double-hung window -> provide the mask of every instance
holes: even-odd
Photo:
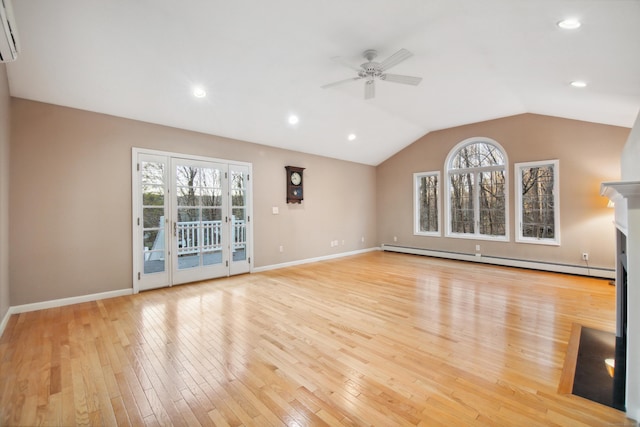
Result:
[[[436,236],[440,236],[440,201],[439,197],[440,191],[440,172],[423,172],[414,174],[414,235]]]
[[[520,163],[515,164],[516,184],[516,218],[518,222],[516,237],[516,242],[560,245],[559,208],[559,164],[558,160],[534,162]]]
[[[449,154],[445,165],[447,186],[446,209],[447,226],[445,234],[449,237],[458,237],[478,239],[508,240],[507,159],[506,153],[497,142],[486,138],[472,138],[459,143]]]

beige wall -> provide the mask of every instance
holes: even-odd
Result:
[[[640,181],[640,161],[640,112],[637,117],[627,142],[624,147],[621,160],[621,179],[627,181]]]
[[[10,259],[11,305],[18,305],[122,289],[132,288],[131,209],[131,147],[138,147],[253,163],[254,217],[254,266],[259,267],[369,248],[376,244],[375,167],[368,166],[129,120],[78,110],[12,98],[10,233],[11,252]],[[302,205],[286,205],[285,200],[285,165],[305,167],[305,199]],[[280,215],[272,215],[272,206],[279,207]],[[339,247],[330,247],[330,240],[339,240]]]
[[[458,252],[468,254],[475,253],[475,245],[479,244],[483,255],[584,266],[581,257],[582,252],[588,252],[590,267],[614,268],[615,252],[613,210],[607,208],[607,200],[599,195],[600,182],[620,179],[620,155],[630,129],[531,114],[524,114],[430,133],[378,166],[377,175],[378,195],[378,235],[380,242],[420,248]],[[412,174],[416,172],[444,170],[444,162],[451,149],[460,142],[470,137],[487,137],[495,140],[505,148],[509,160],[510,242],[496,242],[439,237],[413,236],[413,213]],[[561,207],[561,247],[515,243],[514,180],[514,162],[559,159]]]
[[[2,322],[10,306],[9,263],[9,173],[10,117],[10,100],[6,68],[6,64],[0,64],[0,323]]]
[[[620,157],[629,129],[529,114],[489,121],[430,133],[381,164],[378,168],[223,138],[14,98],[11,102],[11,138],[10,255],[11,305],[16,305],[131,288],[131,147],[139,147],[253,163],[255,252],[254,267],[261,267],[373,247],[383,243],[474,254],[475,244],[481,244],[482,254],[528,260],[583,265],[579,254],[589,251],[591,267],[614,267],[613,214],[599,194],[599,182],[620,179]],[[560,159],[562,245],[558,247],[514,243],[513,184],[510,188],[510,243],[413,236],[413,172],[441,170],[451,147],[472,136],[492,137],[508,151],[510,177],[515,162]],[[305,166],[305,202],[301,205],[286,205],[284,165]],[[340,246],[331,249],[330,240],[339,240]],[[278,206],[280,215],[272,215],[272,206]]]

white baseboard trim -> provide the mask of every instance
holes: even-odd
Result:
[[[133,289],[121,289],[123,290],[112,291],[66,298],[22,305],[10,307],[9,314],[15,314],[51,308],[60,307],[73,304],[95,301],[110,298],[129,295],[133,294]]]
[[[457,260],[474,262],[497,265],[530,269],[579,275],[611,279],[615,279],[615,270],[611,269],[563,264],[523,260],[507,258],[470,254],[433,250],[392,245],[382,244],[381,250],[386,251],[427,256]]]
[[[129,295],[133,294],[133,289],[121,289],[123,290],[111,291],[94,294],[85,295],[54,300],[15,306],[10,306],[0,325],[0,337],[3,333],[11,315],[45,309],[65,306],[79,303],[95,301],[110,298]]]
[[[11,309],[9,308],[6,313],[0,324],[0,335],[1,337],[3,333],[11,315]]]
[[[321,261],[333,259],[342,258],[348,256],[381,250],[381,247],[371,247],[371,248],[335,254],[330,255],[299,260],[283,263],[270,265],[254,268],[252,269],[252,273],[262,272],[272,270],[288,267],[300,265]]]
[[[112,291],[53,300],[15,306],[11,306],[0,324],[0,336],[2,335],[11,315],[39,310],[64,306],[74,304],[128,295],[132,295],[134,293],[133,289],[121,289],[123,290]],[[265,266],[252,269],[252,273],[265,271],[292,266],[332,259],[340,258],[363,253],[380,250],[379,246],[370,248],[341,253],[278,264]]]

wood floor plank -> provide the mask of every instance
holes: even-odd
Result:
[[[141,424],[142,420],[153,413],[146,396],[140,387],[136,378],[130,375],[127,377],[126,373],[122,372],[115,375],[123,401],[125,407],[129,418],[134,425]]]
[[[209,416],[211,419],[214,425],[218,427],[231,427],[227,420],[221,412],[216,408],[217,409],[214,409],[209,412]]]
[[[215,409],[215,406],[200,389],[199,386],[194,384],[192,389],[185,389],[181,391],[183,398],[177,402],[184,402],[193,416],[198,420],[198,424],[205,426],[212,424],[208,414],[211,410]]]
[[[115,425],[124,427],[132,425],[128,415],[127,409],[121,396],[111,398],[111,403],[116,423]],[[141,421],[138,425],[142,425]]]
[[[567,393],[569,379],[562,374],[576,350],[568,344],[575,338],[575,324],[610,331],[615,327],[615,289],[605,280],[383,252],[373,252],[345,258],[155,290],[133,295],[10,316],[0,343],[0,425],[208,425],[255,426],[310,425],[350,426],[373,425],[441,426],[559,426],[636,425],[621,412]]]

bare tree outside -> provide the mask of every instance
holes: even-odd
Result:
[[[245,199],[246,195],[245,182],[245,177],[243,173],[235,171],[231,171],[231,186],[230,190],[231,192],[232,214],[238,220],[244,220],[246,215],[245,212],[245,206],[246,204]]]
[[[450,211],[451,231],[454,233],[475,233],[474,222],[474,208],[473,203],[474,185],[473,181],[474,175],[466,173],[466,174],[450,174],[451,188]]]
[[[480,190],[480,216],[479,221],[481,234],[496,236],[504,236],[506,233],[506,221],[505,214],[506,210],[505,199],[505,175],[504,171],[495,171],[491,172],[484,172],[479,174],[480,178],[479,186]]]
[[[143,230],[142,237],[143,241],[142,243],[144,263],[144,274],[156,272],[165,271],[164,248],[165,193],[166,175],[166,170],[164,162],[154,162],[142,161],[141,166],[142,218],[142,224]]]
[[[195,208],[199,205],[196,194],[196,188],[200,186],[198,181],[199,175],[199,168],[187,166],[178,166],[176,169],[176,186],[178,205],[178,222],[200,221],[199,209]]]
[[[143,224],[145,228],[160,227],[159,220],[164,214],[164,202],[165,169],[163,163],[155,162],[142,162],[141,173],[142,194],[143,214]]]
[[[418,232],[438,232],[438,208],[438,202],[439,196],[438,191],[439,185],[437,172],[418,176],[417,190],[418,192]]]
[[[553,165],[546,165],[544,166],[530,167],[521,169],[521,192],[522,190],[521,206],[522,236],[539,239],[555,239],[555,207],[554,186],[555,174]]]

